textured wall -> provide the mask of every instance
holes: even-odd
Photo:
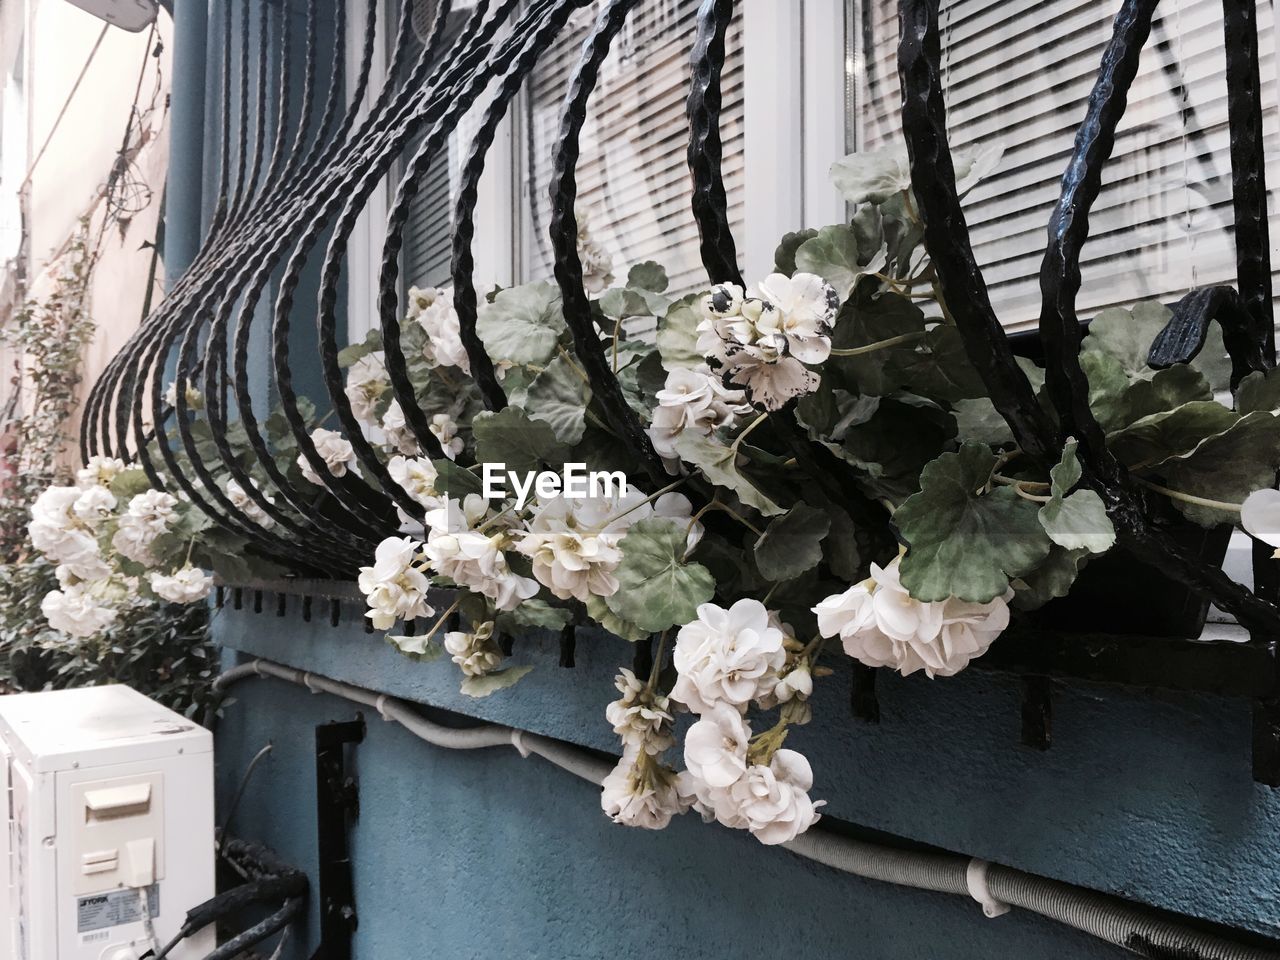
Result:
[[[838,874],[688,816],[660,835],[614,827],[600,814],[595,789],[558,770],[505,749],[455,755],[432,747],[372,714],[367,741],[356,750],[362,802],[353,858],[361,923],[356,956],[365,960],[419,956],[425,943],[447,958],[651,956],[650,941],[678,945],[683,957],[771,956],[784,943],[806,958],[1112,957],[1126,954],[1024,913],[987,921],[977,906],[962,899],[899,889]],[[1017,746],[1018,693],[1013,680],[973,673],[945,682],[890,678],[880,684],[883,725],[869,728],[848,718],[844,676],[820,683],[815,723],[795,733],[792,745],[810,755],[827,812],[843,820],[1208,919],[1280,937],[1280,795],[1251,783],[1248,754],[1248,707],[1243,703],[1081,686],[1057,691],[1053,748],[1043,755]],[[354,622],[354,610],[339,628],[301,621],[295,603],[286,619],[254,614],[226,608],[215,622],[224,646],[462,713],[508,723],[606,750],[616,749],[602,712],[614,693],[609,677],[631,654],[626,644],[610,638],[579,639],[577,669],[560,670],[553,641],[518,644],[515,659],[538,666],[518,687],[478,702],[459,697],[451,663],[412,664]],[[219,784],[224,800],[251,755],[269,739],[277,748],[253,780],[236,831],[263,840],[311,870],[314,853],[313,726],[354,715],[355,706],[274,680],[242,682],[218,732]]]

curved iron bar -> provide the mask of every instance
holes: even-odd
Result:
[[[1186,363],[1196,357],[1204,346],[1211,322],[1218,322],[1232,363],[1231,388],[1234,392],[1243,378],[1252,372],[1265,370],[1267,366],[1253,320],[1238,292],[1230,286],[1212,286],[1191,291],[1173,306],[1171,320],[1152,342],[1146,362],[1153,368],[1162,369],[1177,363]]]
[[[693,49],[691,87],[687,105],[690,133],[688,163],[692,177],[692,210],[699,228],[702,260],[713,283],[730,283],[746,287],[737,264],[737,252],[727,216],[728,203],[722,175],[722,146],[720,123],[722,100],[721,77],[726,55],[725,41],[734,10],[734,0],[704,0],[697,16],[697,33]]]
[[[584,44],[564,105],[552,172],[550,237],[554,256],[554,274],[561,291],[563,314],[571,333],[577,355],[611,428],[637,455],[642,467],[658,487],[669,481],[667,473],[640,420],[627,403],[620,384],[607,362],[604,346],[597,333],[583,279],[582,263],[577,250],[578,223],[574,207],[577,196],[576,169],[580,154],[579,138],[586,119],[588,99],[594,91],[600,68],[637,0],[609,0]]]

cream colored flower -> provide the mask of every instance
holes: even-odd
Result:
[[[310,436],[318,454],[324,461],[330,474],[335,477],[344,477],[349,470],[356,471],[356,457],[351,443],[338,432],[316,427]],[[319,485],[322,481],[319,476],[312,468],[305,455],[300,454],[296,461],[303,475],[311,483]]]
[[[41,610],[51,628],[77,638],[89,637],[100,633],[115,622],[117,614],[114,609],[101,603],[84,584],[50,592],[42,599]]]
[[[642,751],[628,750],[602,783],[601,808],[616,823],[644,829],[656,830],[665,828],[673,817],[688,810],[690,801],[681,795],[676,773],[658,762],[653,756]]]
[[[386,630],[391,628],[397,620],[410,620],[433,615],[434,611],[425,601],[431,584],[422,570],[422,544],[408,537],[392,537],[384,540],[376,547],[374,565],[360,568],[357,585],[366,598],[368,609],[366,615],[376,629]]]
[[[99,455],[95,455],[89,459],[86,465],[77,472],[77,486],[83,489],[95,485],[109,487],[113,479],[127,468],[121,459]]]
[[[460,338],[460,322],[453,303],[452,291],[442,288],[425,288],[411,287],[408,293],[409,309],[406,320],[417,322],[427,335],[427,343],[424,349],[424,357],[434,366],[453,366],[470,373],[469,358]]]
[[[495,625],[493,621],[485,621],[471,632],[452,631],[445,634],[443,645],[463,674],[467,676],[484,676],[498,669],[501,665],[503,658],[502,651],[493,635]]]
[[[743,598],[726,610],[713,603],[702,604],[697,609],[697,619],[679,629],[672,659],[678,674],[671,696],[696,712],[705,713],[712,705],[724,703],[743,711],[752,700],[771,694],[786,658],[783,631],[769,623],[769,611],[755,599]]]
[[[275,521],[245,490],[240,483],[233,478],[229,478],[225,485],[225,491],[233,506],[248,518],[264,529],[269,529],[275,525]],[[268,494],[263,494],[263,498],[270,504],[275,504],[274,496]],[[254,484],[254,490],[260,489]]]
[[[382,419],[381,426],[384,432],[387,445],[403,456],[416,456],[420,451],[418,444],[414,435],[407,425],[402,407],[397,400],[392,399]]]
[[[463,439],[457,436],[457,423],[447,414],[437,414],[432,416],[429,426],[432,433],[439,441],[445,456],[451,460],[456,460],[457,456],[462,453],[465,445]]]
[[[820,818],[816,810],[823,802],[814,803],[807,794],[813,783],[812,769],[807,759],[794,750],[778,749],[768,765],[756,764],[749,767],[740,778],[715,797],[718,812],[720,806],[728,806],[731,816],[745,821],[746,828],[763,844],[772,845],[788,842],[807,830]]]
[[[185,401],[188,410],[198,411],[204,408],[203,394],[188,380],[184,391]],[[164,395],[165,402],[171,407],[177,407],[177,381],[170,381]]]
[[[623,668],[615,679],[615,685],[622,696],[619,700],[611,702],[606,709],[606,717],[621,740],[625,750],[639,750],[655,755],[661,754],[675,743],[672,731],[673,718],[668,698],[653,691],[630,670]]]
[[[723,789],[736,782],[746,771],[750,731],[740,712],[726,703],[718,703],[703,712],[700,719],[691,726],[685,736],[684,759],[690,775],[713,789]]]
[[[187,565],[172,575],[168,576],[153,572],[149,579],[152,590],[163,599],[177,604],[190,604],[207,598],[213,588],[214,580],[198,568]]]
[[[350,403],[354,416],[360,421],[369,426],[377,426],[376,408],[380,398],[392,388],[385,366],[384,354],[380,350],[365,355],[358,360],[348,369],[344,393]]]
[[[393,480],[401,486],[412,499],[430,510],[438,509],[441,505],[441,499],[435,487],[438,472],[430,460],[424,457],[409,458],[401,454],[391,458],[387,466],[388,471]]]

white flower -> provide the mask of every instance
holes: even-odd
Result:
[[[319,456],[323,459],[330,474],[336,477],[345,476],[349,469],[355,470],[356,457],[351,444],[338,432],[316,427],[311,434],[311,439]],[[304,477],[312,483],[319,485],[322,481],[305,456],[300,454],[297,461]]]
[[[631,486],[615,496],[598,496],[570,499],[559,496],[540,498],[517,549],[532,560],[534,576],[561,599],[575,598],[584,602],[590,597],[608,597],[617,591],[618,583],[614,574],[622,558],[622,539],[633,524],[645,519],[666,518],[688,530],[688,545],[691,550],[702,536],[702,525],[691,522],[691,503],[681,494],[666,494],[650,505],[641,491]]]
[[[264,529],[268,529],[274,526],[275,522],[256,501],[245,490],[233,477],[226,481],[225,491],[233,506],[251,520]],[[269,494],[263,494],[263,498],[270,504],[274,504],[274,497]],[[259,489],[256,483],[252,485],[255,490]]]
[[[456,436],[457,430],[457,423],[447,414],[436,414],[431,418],[430,429],[439,441],[445,456],[454,461],[464,448],[464,442],[461,438]]]
[[[700,301],[704,319],[699,323],[697,345],[727,384],[741,388],[752,405],[768,410],[778,410],[793,398],[814,391],[821,379],[803,364],[825,361],[830,352],[830,331],[839,301],[834,289],[812,274],[797,274],[793,279],[774,273],[746,297],[735,284],[719,285]]]
[[[684,757],[689,774],[712,789],[723,789],[735,783],[746,771],[750,730],[738,710],[724,703],[719,703],[708,708],[689,729],[685,736]]]
[[[72,511],[79,520],[91,527],[95,526],[110,515],[114,510],[117,504],[117,499],[106,487],[94,485],[85,489],[72,506]]]
[[[112,539],[112,548],[130,560],[147,565],[155,562],[150,549],[157,538],[168,530],[177,518],[176,508],[179,501],[172,494],[152,489],[137,495],[131,500],[125,513],[121,516],[115,533]]]
[[[915,600],[900,583],[898,558],[884,568],[871,564],[872,578],[824,601],[814,608],[823,637],[840,636],[846,653],[871,667],[891,667],[906,675],[923,669],[929,677],[954,675],[984,653],[1009,623],[1008,601],[1013,591],[986,603],[974,603],[952,598],[942,601],[927,602]]]
[[[679,675],[671,696],[702,714],[712,705],[724,703],[742,711],[753,700],[771,693],[786,659],[783,631],[770,624],[769,611],[757,600],[742,598],[727,610],[710,602],[697,607],[698,619],[680,628],[672,658]]]
[[[388,472],[394,481],[400,485],[413,500],[432,510],[440,508],[441,501],[435,487],[438,472],[430,460],[424,457],[409,458],[397,455],[391,458],[387,466]]]
[[[741,392],[727,388],[704,364],[692,369],[678,368],[668,373],[664,388],[656,393],[658,405],[653,412],[652,425],[647,429],[655,449],[665,460],[679,459],[674,442],[686,430],[693,430],[704,436],[721,427],[732,427],[735,417],[749,410]]]
[[[189,410],[200,410],[204,408],[203,394],[188,380],[184,393],[186,405]],[[177,386],[176,381],[171,381],[166,389],[164,400],[170,407],[177,407]]]
[[[453,661],[466,676],[484,676],[499,668],[503,659],[502,651],[493,636],[494,621],[486,621],[470,632],[452,631],[445,634],[443,644],[445,649],[451,656]]]
[[[800,272],[790,277],[780,273],[770,274],[749,294],[771,305],[773,309],[763,311],[757,325],[758,336],[785,337],[788,353],[803,363],[817,364],[826,361],[831,349],[830,333],[840,304],[837,292],[819,276]]]
[[[398,401],[393,399],[390,403],[382,419],[381,425],[385,435],[387,444],[394,449],[401,455],[412,456],[420,452],[416,439],[412,431],[408,428],[403,410]]]
[[[1276,548],[1280,547],[1280,491],[1272,489],[1263,489],[1252,492],[1245,500],[1241,509],[1241,524],[1244,530],[1254,537]],[[1280,557],[1280,549],[1276,549],[1276,555]]]
[[[615,823],[652,830],[665,829],[673,816],[683,813],[691,802],[681,795],[676,774],[645,752],[628,750],[602,783],[601,808]]]
[[[46,489],[36,498],[31,507],[32,522],[53,529],[66,529],[75,525],[73,509],[82,492],[78,487],[64,486],[51,486]]]
[[[157,572],[152,572],[149,577],[151,588],[158,596],[167,601],[180,604],[190,604],[207,598],[213,588],[214,580],[198,568],[187,565],[172,575],[163,575]]]
[[[84,488],[96,485],[109,487],[113,478],[126,469],[126,465],[121,459],[99,455],[92,456],[86,465],[77,472],[77,486]]]
[[[615,679],[615,686],[622,695],[621,699],[611,702],[606,709],[606,716],[627,751],[642,751],[655,755],[660,754],[675,744],[671,729],[673,717],[669,709],[669,699],[649,690],[646,683],[637,678],[632,671],[623,668]]]
[[[460,338],[460,322],[453,303],[452,292],[448,289],[411,287],[408,292],[409,308],[406,320],[417,321],[427,335],[428,341],[423,354],[432,366],[453,366],[470,373],[469,358]]]
[[[608,288],[615,278],[612,273],[613,263],[612,257],[602,245],[592,237],[589,226],[590,216],[585,207],[579,206],[574,209],[577,223],[577,251],[582,265],[584,289],[591,294],[597,294]]]
[[[369,426],[377,425],[376,408],[377,402],[391,387],[385,365],[384,354],[380,351],[368,353],[359,359],[348,369],[344,393],[350,403],[354,417]]]
[[[789,842],[819,820],[816,809],[822,802],[814,803],[807,794],[813,783],[812,769],[806,758],[799,752],[778,748],[767,766],[759,764],[751,765],[740,778],[715,797],[717,808],[728,805],[731,816],[743,820],[747,829],[764,844],[771,845]]]
[[[86,586],[72,586],[46,594],[41,603],[41,610],[51,628],[75,637],[87,637],[100,633],[114,623],[117,615],[115,610],[102,604],[91,594]]]
[[[435,611],[425,602],[430,583],[420,567],[422,545],[409,537],[392,537],[384,540],[376,547],[374,565],[360,568],[357,584],[365,595],[368,608],[366,615],[376,629],[386,630],[391,628],[398,619],[411,620],[432,615]]]

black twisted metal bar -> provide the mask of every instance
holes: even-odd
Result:
[[[1262,100],[1260,79],[1256,0],[1223,0],[1227,95],[1233,186],[1233,202],[1238,284],[1245,309],[1253,320],[1256,336],[1261,340],[1268,365],[1274,365],[1276,359],[1271,268],[1269,260],[1269,228],[1263,145]]]
[[[574,207],[577,196],[576,169],[580,154],[580,135],[586,119],[587,104],[597,82],[599,70],[637,0],[611,0],[602,10],[592,31],[583,44],[582,55],[572,77],[564,106],[552,173],[550,238],[554,255],[554,273],[561,292],[564,317],[572,335],[576,353],[612,430],[632,449],[651,480],[660,487],[668,481],[665,469],[636,413],[628,405],[619,382],[609,366],[603,344],[596,331],[583,281],[583,269],[576,245],[578,225]]]
[[[1229,286],[1214,286],[1191,291],[1173,306],[1171,320],[1153,342],[1148,355],[1148,364],[1159,370],[1177,363],[1185,363],[1197,356],[1205,344],[1210,324],[1216,321],[1222,330],[1225,345],[1232,362],[1231,387],[1234,392],[1242,379],[1251,372],[1265,370],[1266,364],[1253,321],[1237,291]]]
[[[722,100],[721,77],[724,64],[726,35],[734,13],[734,0],[704,0],[697,16],[697,33],[693,49],[691,86],[687,109],[691,135],[688,151],[688,163],[692,177],[692,210],[700,232],[702,261],[713,283],[732,283],[745,287],[737,262],[737,253],[727,215],[727,197],[721,171],[723,155],[720,127]]]

